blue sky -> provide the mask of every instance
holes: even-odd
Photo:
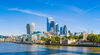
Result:
[[[94,31],[96,33],[100,33],[100,0],[0,0],[0,34],[4,35],[8,35],[17,34],[15,35],[25,34],[26,32],[26,24],[32,22],[34,22],[36,25],[36,30],[42,30],[40,31],[46,30],[46,18],[49,17],[53,17],[60,26],[67,25],[68,29],[72,31],[70,32],[81,32],[85,30],[86,31],[89,33],[92,31]]]

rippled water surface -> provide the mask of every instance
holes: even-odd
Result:
[[[26,45],[20,44],[10,43],[4,42],[0,42],[0,55],[100,55],[100,47],[75,47],[61,46],[55,46],[41,45]]]

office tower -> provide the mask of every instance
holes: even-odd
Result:
[[[50,24],[50,33],[55,34],[56,30],[55,21],[51,21]]]
[[[69,30],[67,34],[68,36],[73,35],[70,30]]]
[[[66,25],[64,25],[63,30],[63,34],[66,35],[67,33],[67,29]]]
[[[67,33],[67,36],[70,36],[74,34],[72,33],[71,33],[70,29]]]
[[[33,23],[29,23],[26,25],[27,33],[28,34],[32,34],[34,32],[35,24]]]
[[[56,36],[60,35],[59,34],[59,26],[56,22]]]
[[[53,21],[54,21],[52,17],[48,17],[47,20],[47,32],[51,31],[50,30],[50,22]]]
[[[63,27],[60,27],[60,35],[63,35]]]

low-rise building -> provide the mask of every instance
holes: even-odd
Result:
[[[77,40],[75,39],[66,39],[68,40],[61,39],[60,42],[60,44],[66,45],[75,43]]]
[[[6,41],[5,40],[5,36],[0,35],[0,42]]]

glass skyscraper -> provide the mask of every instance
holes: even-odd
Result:
[[[52,35],[56,35],[57,36],[59,32],[59,27],[57,23],[56,23],[52,17],[48,17],[47,20],[47,32],[51,33]]]
[[[51,21],[54,21],[52,17],[48,17],[47,20],[47,32],[50,32],[50,25]]]
[[[59,33],[59,26],[56,22],[56,34],[58,37]]]
[[[51,33],[55,34],[56,30],[55,21],[51,21],[50,24],[50,33]]]
[[[63,34],[66,35],[67,33],[67,27],[68,26],[64,25],[63,30]]]
[[[60,35],[63,35],[63,27],[60,27]]]
[[[35,24],[33,23],[29,23],[26,25],[27,33],[28,34],[32,34],[34,32]]]

